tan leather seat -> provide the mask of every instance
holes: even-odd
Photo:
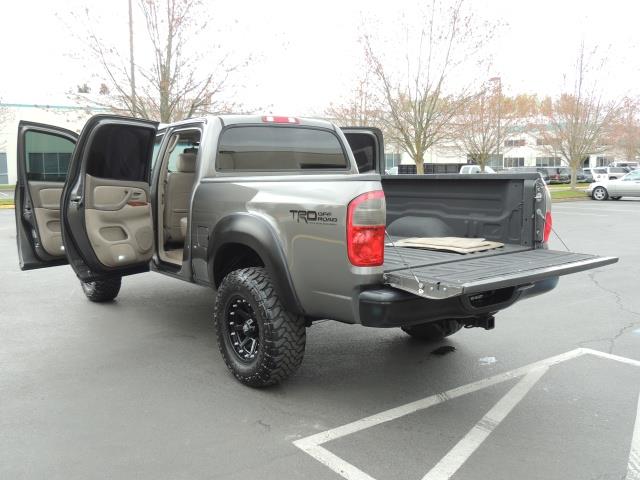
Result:
[[[196,153],[181,153],[178,158],[176,171],[168,174],[165,195],[164,223],[165,237],[166,241],[184,241],[185,236],[181,227],[181,220],[185,217],[185,232],[186,230],[186,220],[188,213],[188,206],[191,192],[195,178]]]

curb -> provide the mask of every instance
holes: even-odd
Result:
[[[552,204],[557,203],[570,202],[583,201],[587,201],[591,200],[590,197],[586,196],[584,198],[580,197],[573,198],[553,199],[552,200]]]

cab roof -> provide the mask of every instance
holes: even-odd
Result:
[[[246,115],[227,114],[223,115],[209,115],[201,117],[186,119],[169,124],[163,123],[158,126],[158,130],[163,130],[171,126],[192,123],[196,121],[207,123],[219,119],[223,125],[250,124],[266,124],[311,126],[320,128],[335,129],[335,126],[330,122],[326,120],[291,116],[265,115]]]
[[[281,125],[285,124],[290,125],[299,125],[333,129],[335,128],[331,122],[325,120],[309,118],[305,118],[292,116],[281,116],[267,114],[269,115],[222,115],[216,116],[221,120],[224,125],[241,124],[276,124]]]

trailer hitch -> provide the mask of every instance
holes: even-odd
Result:
[[[465,328],[474,328],[478,327],[487,330],[492,330],[495,326],[495,317],[492,315],[485,315],[487,316],[476,317],[469,319],[465,319]]]

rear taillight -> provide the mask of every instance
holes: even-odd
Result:
[[[347,213],[347,249],[349,261],[355,266],[381,266],[384,261],[384,246],[386,211],[385,197],[383,191],[374,191],[360,195],[349,203]]]
[[[550,236],[552,229],[552,216],[551,211],[547,211],[545,215],[544,231],[543,238],[543,242],[546,243],[549,241]]]

